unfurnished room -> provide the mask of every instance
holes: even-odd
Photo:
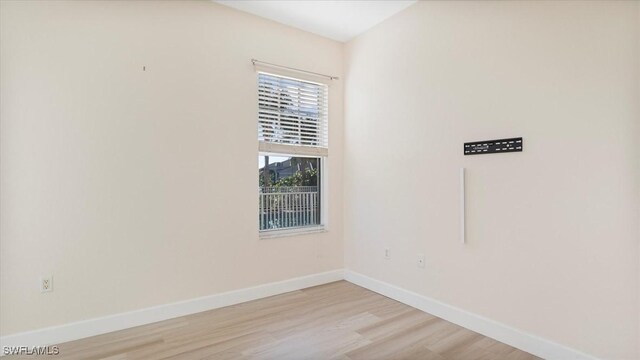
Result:
[[[0,0],[0,355],[3,359],[374,360],[640,360],[640,0]]]

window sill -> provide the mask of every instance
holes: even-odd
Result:
[[[309,227],[293,229],[271,230],[260,231],[259,236],[260,239],[267,239],[284,237],[304,235],[311,234],[327,232],[326,228],[323,225],[319,226]]]

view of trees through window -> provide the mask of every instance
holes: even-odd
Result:
[[[259,157],[258,181],[259,187],[259,210],[260,230],[268,230],[316,225],[320,224],[320,158],[277,156],[268,156],[264,155]]]
[[[259,181],[260,186],[318,186],[318,171],[319,158],[293,157],[270,156],[260,156]]]

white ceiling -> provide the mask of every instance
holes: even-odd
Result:
[[[219,3],[243,11],[266,18],[329,38],[343,42],[347,41],[360,34],[389,17],[416,2],[416,0],[379,0],[375,1],[327,0],[213,0]]]

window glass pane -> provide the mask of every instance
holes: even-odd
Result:
[[[269,230],[321,225],[320,198],[321,158],[293,157],[285,155],[260,155],[259,160],[258,176],[259,192],[259,230]]]

